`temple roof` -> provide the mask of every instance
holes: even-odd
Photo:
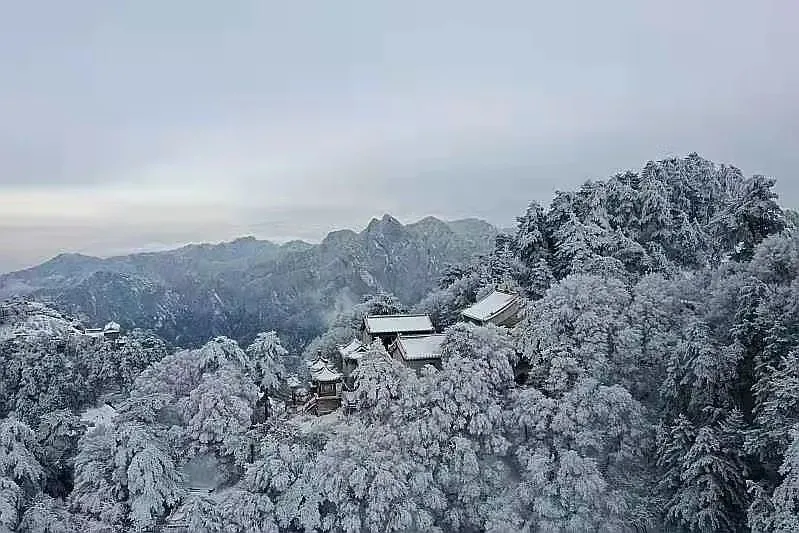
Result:
[[[494,291],[471,306],[463,310],[461,314],[466,317],[483,322],[490,320],[504,311],[518,301],[518,296],[494,290]]]
[[[408,332],[428,332],[432,333],[434,329],[431,319],[428,314],[397,314],[395,315],[383,315],[367,316],[364,320],[366,329],[369,334],[390,334]]]
[[[441,346],[446,336],[443,334],[432,334],[430,335],[414,335],[406,336],[400,335],[396,342],[397,346],[405,360],[414,360],[437,359],[441,357]]]
[[[339,352],[344,359],[360,359],[363,353],[366,349],[366,345],[358,339],[354,338],[348,345],[344,346],[337,346]]]
[[[328,365],[328,361],[325,359],[319,358],[321,359],[317,359],[309,364],[309,368],[312,373],[320,370],[326,366]]]
[[[312,379],[319,382],[331,382],[340,380],[343,375],[336,370],[326,365],[323,368],[315,372],[312,372]]]

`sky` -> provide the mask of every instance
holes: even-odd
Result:
[[[473,216],[507,227],[531,200],[547,203],[555,192],[623,170],[641,168],[647,160],[696,152],[706,158],[777,178],[783,206],[799,207],[799,59],[798,4],[795,0],[609,1],[457,0],[378,2],[373,0],[297,1],[134,0],[0,1],[0,272],[25,267],[66,251],[105,255],[253,235],[263,238],[317,240],[333,228],[363,228],[371,217],[389,213],[406,222],[431,214],[448,219]]]

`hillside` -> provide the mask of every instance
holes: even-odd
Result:
[[[389,215],[373,220],[359,233],[349,230],[333,231],[317,245],[296,241],[280,245],[248,236],[228,243],[191,245],[171,251],[134,254],[103,259],[79,254],[63,254],[32,268],[0,276],[0,299],[21,295],[45,301],[66,312],[76,314],[89,324],[115,320],[128,329],[136,327],[148,329],[179,345],[195,345],[214,335],[225,335],[245,341],[264,329],[278,329],[287,344],[295,350],[323,329],[331,313],[349,307],[367,293],[392,292],[408,305],[418,302],[435,284],[446,266],[490,251],[497,230],[489,224],[475,219],[447,223],[431,217],[405,226]]]

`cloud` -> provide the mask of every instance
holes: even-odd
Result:
[[[799,11],[788,2],[676,2],[660,5],[631,1],[546,3],[513,1],[495,5],[447,0],[433,4],[412,1],[395,4],[349,1],[309,6],[240,2],[221,8],[213,2],[53,5],[49,17],[41,18],[35,6],[20,2],[0,22],[0,168],[0,269],[20,267],[66,249],[102,254],[194,241],[225,239],[248,233],[277,238],[318,238],[331,228],[363,226],[369,218],[389,211],[404,220],[432,213],[443,217],[480,216],[508,225],[529,200],[548,201],[554,190],[629,168],[639,168],[647,160],[696,151],[709,158],[777,177],[784,204],[799,206],[799,185],[792,174],[798,163],[799,65],[792,59],[799,40],[792,23]]]

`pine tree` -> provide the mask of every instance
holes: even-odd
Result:
[[[57,497],[64,497],[70,492],[72,485],[74,458],[77,453],[79,440],[86,428],[77,417],[67,410],[59,410],[48,413],[43,416],[36,433],[38,456],[45,470],[45,489],[48,494]]]
[[[684,470],[681,476],[682,483],[667,514],[670,519],[692,531],[700,532],[709,531],[738,531],[741,526],[740,512],[745,506],[741,496],[743,485],[743,471],[741,463],[728,455],[713,428],[708,425],[698,430],[695,441],[683,459]]]
[[[271,331],[258,334],[253,342],[246,350],[254,370],[254,379],[265,392],[272,393],[276,391],[281,381],[287,375],[283,359],[288,355],[288,351],[283,347],[276,332]]]
[[[13,418],[7,418],[0,421],[0,476],[8,479],[20,487],[28,497],[37,494],[41,489],[44,478],[44,470],[34,454],[36,447],[35,433],[24,423]]]
[[[45,495],[41,495],[36,501],[29,505],[22,518],[17,530],[21,533],[77,533],[79,530],[72,516],[55,500]]]
[[[236,367],[229,365],[211,374],[207,374],[197,388],[191,392],[189,396],[180,401],[180,408],[186,421],[185,434],[189,441],[189,450],[195,454],[205,453],[210,451],[222,455],[234,455],[243,437],[251,425],[256,402],[259,396],[257,386]]]
[[[11,479],[0,475],[0,532],[11,532],[15,530],[20,518],[20,512],[23,508],[24,496],[22,488]]]
[[[75,459],[75,487],[70,497],[72,507],[87,518],[109,527],[146,529],[161,521],[179,502],[183,495],[183,478],[166,446],[165,437],[154,432],[154,428],[136,421],[126,421],[111,430],[98,432],[87,435],[81,440],[80,450]]]
[[[241,368],[249,368],[250,362],[246,353],[241,349],[235,341],[226,337],[216,337],[201,347],[197,352],[197,356],[199,360],[199,364],[201,372],[213,372],[228,363],[236,364]]]
[[[517,230],[514,241],[514,246],[518,251],[519,257],[526,265],[531,266],[549,255],[548,244],[546,233],[546,222],[545,211],[541,205],[536,202],[530,202],[524,215],[517,218]]]
[[[756,247],[767,236],[778,233],[785,229],[786,223],[784,214],[775,200],[778,196],[772,190],[776,181],[758,174],[737,184],[731,196],[711,222],[716,242],[720,243],[724,252],[729,252],[734,260],[750,260]]]
[[[782,480],[780,484],[775,490],[772,497],[773,513],[771,520],[774,533],[787,533],[799,530],[799,432],[794,432],[793,440],[785,455],[785,459],[779,470]]]

